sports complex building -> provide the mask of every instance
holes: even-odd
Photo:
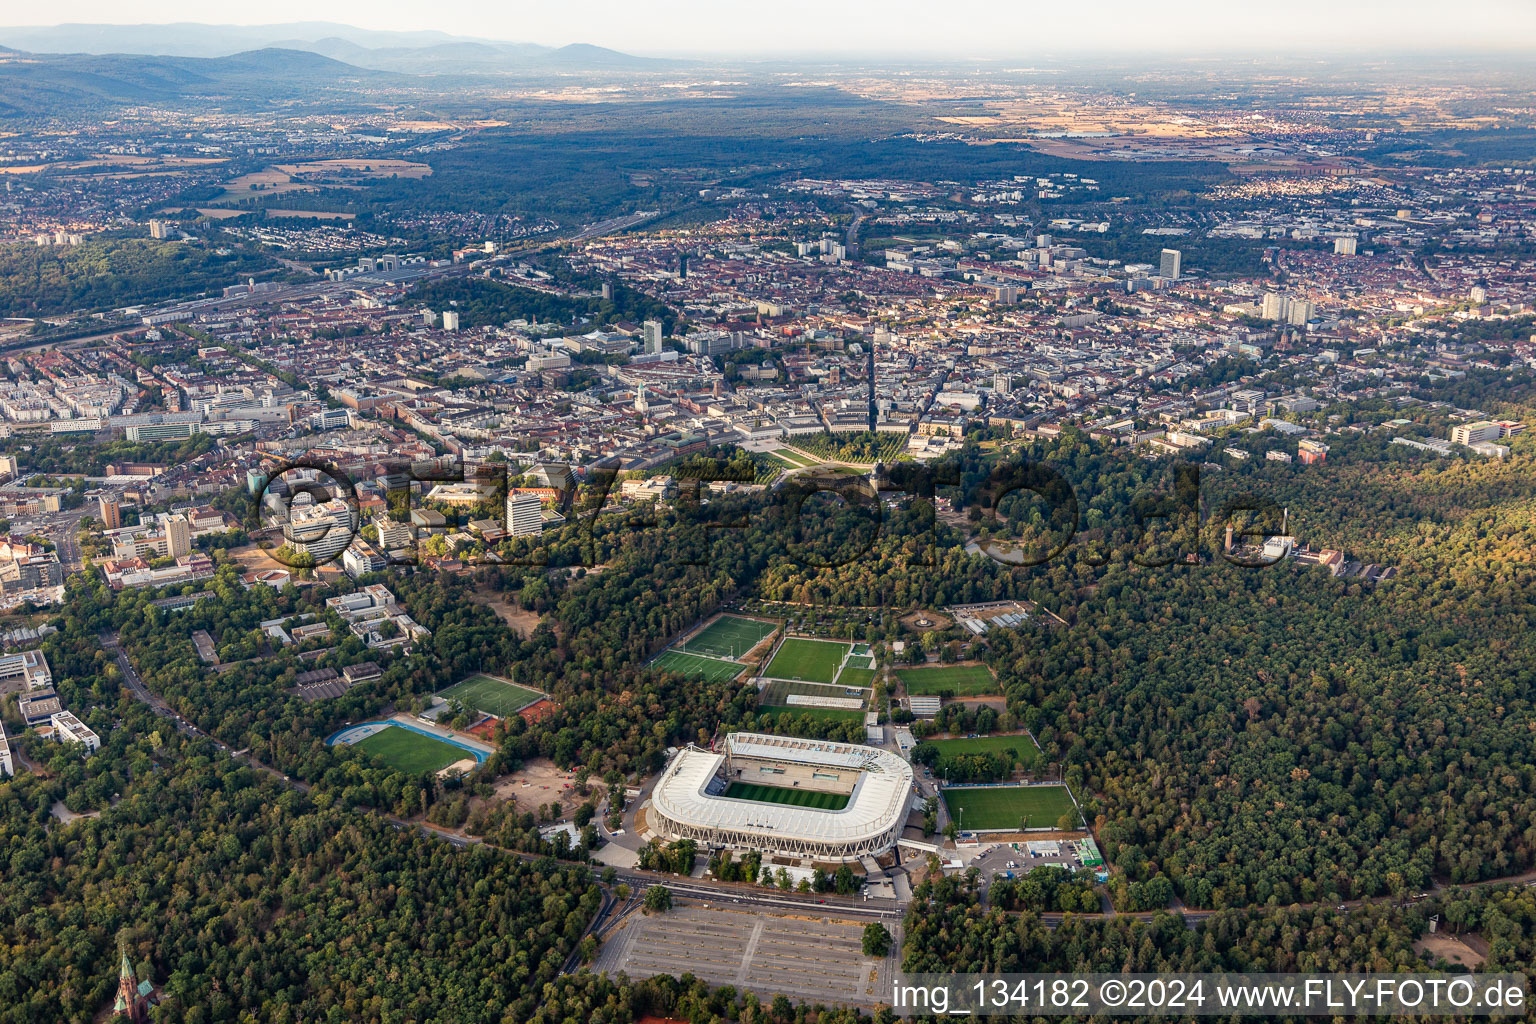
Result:
[[[912,767],[896,754],[864,745],[754,733],[731,733],[725,739],[722,753],[691,746],[676,754],[652,792],[647,824],[663,840],[691,839],[704,846],[737,848],[822,861],[848,861],[883,853],[895,846],[908,813],[913,787]]]

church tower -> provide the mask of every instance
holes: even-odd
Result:
[[[145,1001],[141,998],[135,973],[127,953],[125,940],[119,937],[120,975],[113,1011],[114,1016],[123,1018],[136,1024],[141,1024],[146,1020],[145,1011]]]

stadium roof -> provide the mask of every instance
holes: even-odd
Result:
[[[914,776],[910,765],[897,755],[881,749],[847,743],[734,732],[725,741],[736,755],[782,760],[816,766],[861,770],[862,774],[844,809],[829,810],[725,797],[705,792],[726,755],[689,746],[676,756],[651,795],[657,809],[671,819],[702,827],[735,830],[758,834],[766,838],[792,836],[803,839],[848,842],[877,837],[906,813]]]

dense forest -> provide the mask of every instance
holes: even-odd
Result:
[[[32,317],[75,311],[146,305],[194,296],[241,282],[243,276],[268,271],[273,265],[267,258],[240,251],[221,252],[194,244],[131,238],[87,239],[77,246],[0,245],[0,317]]]
[[[438,311],[453,309],[459,312],[461,327],[501,326],[514,319],[524,319],[542,324],[569,325],[584,317],[596,324],[606,324],[624,320],[639,323],[646,319],[660,319],[669,325],[674,315],[670,308],[625,285],[614,284],[612,299],[603,299],[599,295],[585,298],[557,295],[480,278],[430,281],[411,292],[411,299]]]
[[[104,476],[108,464],[134,462],[180,465],[215,448],[218,441],[211,435],[198,433],[182,441],[140,442],[123,440],[86,444],[43,436],[14,436],[0,443],[0,452],[15,455],[26,473],[39,473],[49,476]]]

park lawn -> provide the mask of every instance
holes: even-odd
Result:
[[[391,726],[352,745],[398,770],[407,773],[435,772],[455,762],[474,757],[469,751],[437,739],[397,726]]]
[[[750,783],[732,782],[723,795],[728,798],[815,808],[825,810],[841,810],[848,804],[848,795],[787,787],[769,786]]]
[[[846,643],[791,637],[786,639],[775,654],[764,674],[770,678],[806,680],[831,684],[836,682],[838,670],[850,646]]]
[[[946,690],[952,690],[955,696],[975,696],[999,694],[1000,690],[996,681],[989,668],[983,665],[967,666],[946,666],[922,668],[900,669],[895,672],[910,695],[934,695]]]
[[[678,645],[676,649],[683,652],[730,658],[742,657],[777,628],[776,624],[727,615],[715,620],[693,637]]]
[[[1022,823],[1029,828],[1054,828],[1063,814],[1071,814],[1076,821],[1077,811],[1065,786],[1028,786],[1024,787],[970,787],[947,788],[942,791],[951,819],[963,823],[964,830],[1018,829]]]
[[[440,692],[439,696],[446,700],[455,700],[482,713],[505,717],[543,698],[545,694],[488,675],[476,674]]]
[[[744,669],[743,665],[733,662],[699,656],[675,650],[667,650],[657,657],[654,663],[656,667],[668,670],[688,677],[703,678],[713,681],[728,680],[740,674]]]
[[[933,744],[945,758],[966,754],[1001,752],[1013,747],[1018,753],[1021,763],[1032,766],[1044,756],[1028,734],[991,734],[970,738],[932,739],[923,741]]]

